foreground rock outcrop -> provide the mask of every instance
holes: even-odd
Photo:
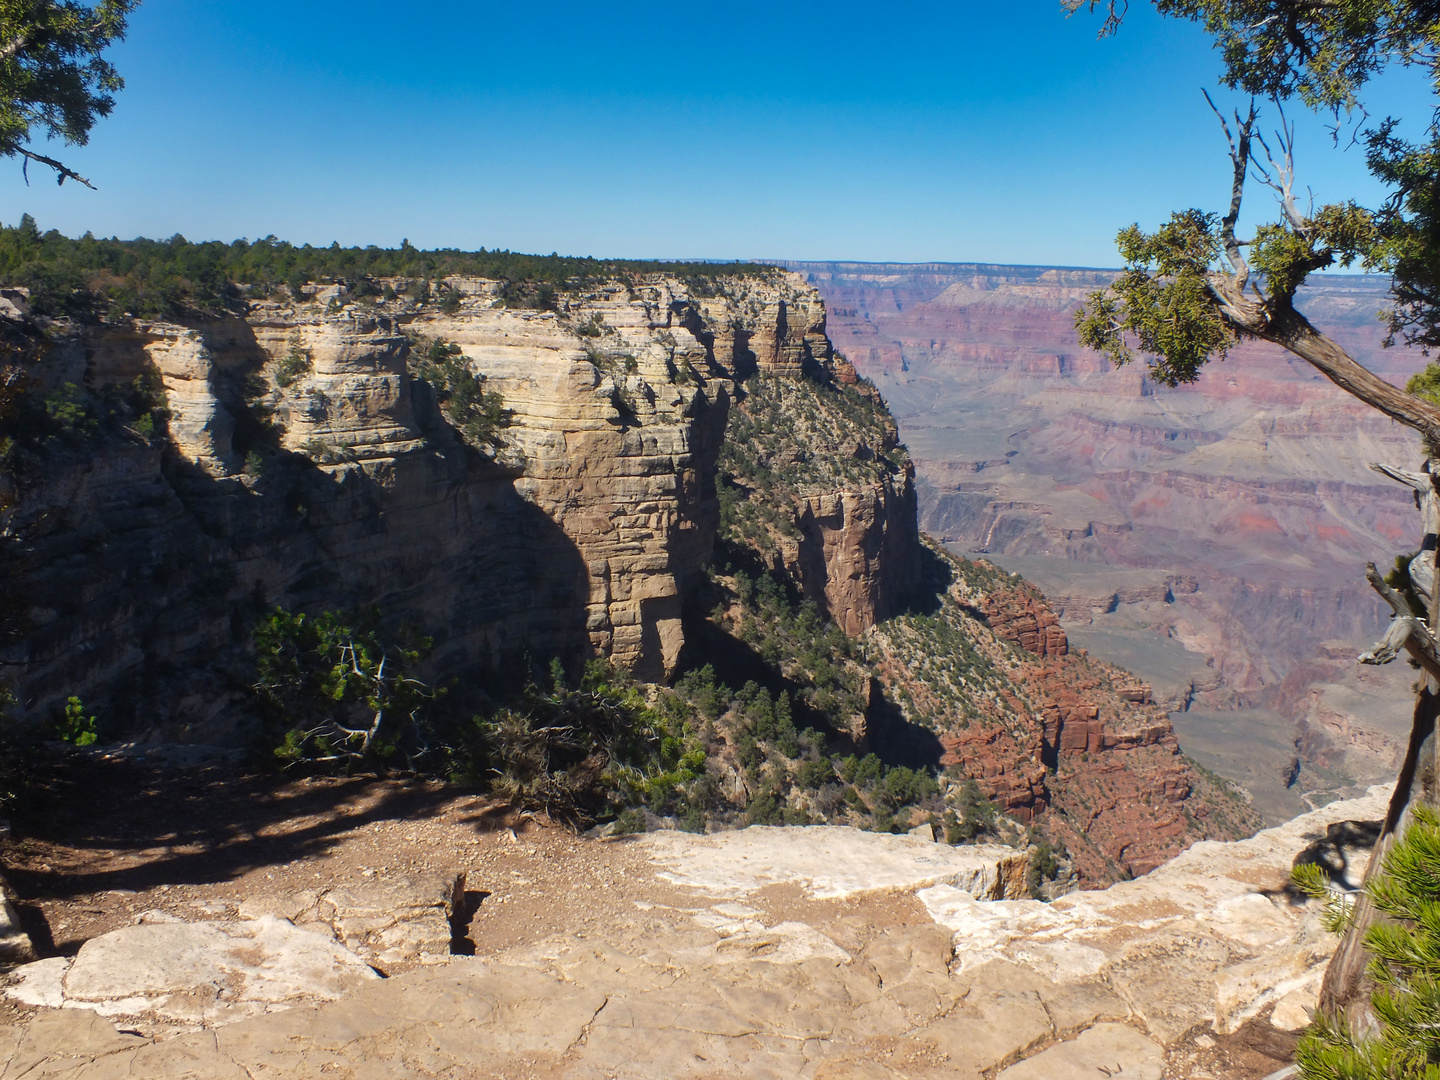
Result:
[[[117,964],[108,978],[118,997],[127,978],[148,989],[123,1033],[84,1007],[42,1009],[0,1032],[1,1076],[97,1077],[387,1076],[681,1077],[944,1078],[1088,1076],[1100,1063],[1113,1075],[1223,1077],[1246,1043],[1227,1041],[1242,1024],[1283,1034],[1305,1023],[1316,980],[1334,943],[1319,930],[1319,908],[1285,888],[1292,862],[1304,857],[1332,865],[1341,886],[1361,873],[1354,851],[1332,850],[1336,823],[1379,814],[1385,801],[1378,789],[1369,799],[1333,805],[1239,844],[1203,844],[1144,879],[1055,901],[979,900],[964,885],[994,892],[996,853],[842,829],[750,829],[715,838],[668,834],[608,843],[572,840],[548,846],[543,873],[556,884],[582,875],[606,907],[574,926],[504,944],[501,923],[481,918],[513,890],[519,867],[540,864],[503,831],[471,847],[469,881],[490,890],[473,927],[477,954],[357,983],[328,1005],[295,996],[282,1011],[255,1015],[253,1005],[194,1013],[188,1034],[162,1024],[169,1037],[130,1034],[154,1028],[149,972]],[[259,920],[154,924],[235,940],[278,921],[270,914]],[[187,953],[187,964],[232,965],[218,950]],[[96,946],[147,929],[142,925],[94,940]],[[867,879],[872,858],[884,871]]]

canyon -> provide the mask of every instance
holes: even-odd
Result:
[[[506,302],[503,281],[449,278],[446,304],[401,296],[402,280],[373,282],[365,299],[340,282],[250,299],[243,319],[50,325],[39,339],[9,321],[30,394],[48,404],[89,394],[63,429],[6,476],[6,675],[23,716],[41,724],[74,697],[104,717],[107,740],[253,746],[256,738],[253,627],[277,606],[311,613],[372,608],[427,635],[426,680],[478,712],[506,670],[532,680],[551,658],[569,671],[598,656],[652,685],[709,665],[729,684],[706,735],[690,724],[706,777],[663,782],[710,784],[721,821],[751,820],[768,804],[787,820],[904,828],[953,819],[966,799],[992,800],[1017,844],[1028,826],[1050,831],[1071,883],[1093,886],[1150,870],[1198,839],[1234,839],[1258,824],[1235,790],[1190,765],[1148,686],[1114,666],[1076,654],[1042,596],[1011,575],[928,548],[917,535],[915,472],[882,399],[831,346],[823,298],[795,274],[768,271],[687,282],[661,273],[592,281],[559,293],[550,311]],[[467,437],[446,402],[447,379],[476,379],[504,410],[485,438]],[[163,391],[166,427],[148,434],[141,411]],[[781,701],[797,710],[791,745],[772,728]],[[864,784],[894,781],[859,799],[859,758],[876,763]],[[150,379],[159,387],[140,405],[123,396]],[[757,607],[754,591],[764,580],[774,601]],[[907,770],[940,777],[932,793]]]
[[[1393,775],[1408,730],[1413,674],[1407,667],[1362,668],[1353,659],[1382,632],[1389,614],[1362,579],[1367,560],[1383,566],[1419,546],[1418,521],[1407,490],[1368,469],[1372,461],[1414,468],[1424,455],[1413,434],[1353,400],[1304,363],[1274,347],[1245,343],[1205,369],[1197,383],[1170,388],[1152,382],[1142,364],[1118,369],[1077,345],[1070,314],[1087,294],[1106,285],[1114,271],[954,264],[790,263],[827,298],[836,347],[883,391],[916,463],[921,526],[962,554],[980,553],[1040,586],[1073,643],[1141,674],[1171,711],[1186,752],[1252,790],[1268,822],[1284,821],[1314,802]],[[1360,277],[1321,275],[1303,289],[1300,308],[1363,363],[1397,385],[1425,365],[1417,351],[1382,348],[1383,283]]]
[[[1111,661],[1098,634],[1139,642],[1156,615],[1219,592],[1202,561],[1128,568],[1111,551],[1118,511],[1097,512],[1066,542],[1113,587],[1037,588],[1006,562],[1029,557],[1047,586],[1053,510],[1042,500],[972,486],[1017,465],[1018,453],[948,465],[936,448],[982,430],[954,421],[931,439],[909,419],[934,388],[880,371],[873,384],[834,345],[823,294],[796,273],[764,272],[688,280],[657,272],[589,280],[527,307],[493,279],[450,277],[444,302],[411,298],[406,281],[336,282],[249,297],[243,317],[40,323],[11,289],[0,330],[44,436],[10,452],[0,490],[5,674],[17,701],[10,723],[46,725],[76,697],[105,718],[101,743],[56,748],[55,812],[19,817],[0,845],[9,880],[0,933],[18,967],[5,977],[0,1076],[21,1075],[444,1075],[483,1067],[495,1075],[1056,1076],[1115,1069],[1136,1077],[1265,1075],[1292,1050],[1333,942],[1319,931],[1319,907],[1286,888],[1295,861],[1322,860],[1342,889],[1385,799],[1379,788],[1252,837],[1271,805],[1191,761],[1171,720],[1178,681],[1137,646],[1138,673]],[[638,682],[594,691],[685,713],[673,758],[701,752],[703,773],[643,777],[654,788],[710,785],[709,817],[684,822],[652,798],[578,836],[576,820],[492,792],[411,776],[284,776],[254,770],[255,625],[278,606],[311,614],[374,607],[431,639],[422,676],[478,709],[504,672],[563,681],[596,657]],[[1212,680],[1196,667],[1180,705],[1290,707],[1270,684],[1311,692],[1279,654],[1248,663],[1220,650]],[[1356,519],[1401,538],[1414,512],[1375,484]],[[1302,774],[1356,768],[1315,723]],[[1188,658],[1220,616],[1201,605],[1167,639]],[[977,514],[996,561],[957,555]],[[1125,484],[1103,472],[1082,494],[1102,509]],[[1318,571],[1311,607],[1347,609]],[[1157,440],[1145,433],[1126,484],[1137,484]],[[1034,423],[1038,442],[1070,439],[1065,423]],[[458,386],[489,412],[457,413]],[[1302,484],[1282,512],[1307,520]],[[1337,635],[1379,622],[1361,608]],[[1166,478],[1196,503],[1213,493]]]

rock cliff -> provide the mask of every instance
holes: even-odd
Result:
[[[673,671],[680,645],[681,593],[711,548],[717,515],[713,473],[739,367],[787,376],[831,359],[818,298],[795,279],[777,273],[697,303],[677,281],[660,278],[605,284],[564,297],[556,312],[499,307],[493,281],[453,282],[463,299],[450,313],[408,302],[356,304],[341,285],[312,292],[307,303],[256,302],[243,320],[50,329],[53,340],[26,368],[33,393],[48,399],[80,386],[96,399],[155,373],[163,381],[168,435],[86,419],[48,439],[43,465],[21,475],[14,505],[6,510],[7,583],[19,612],[5,649],[15,691],[26,707],[42,713],[71,693],[102,705],[127,729],[199,739],[223,736],[227,683],[240,677],[234,654],[254,610],[276,604],[305,609],[374,604],[436,636],[439,674],[514,657],[600,653],[653,679]],[[511,419],[499,453],[477,453],[446,424],[430,386],[414,377],[414,342],[421,336],[456,343],[470,368],[501,394]],[[815,525],[819,574],[847,563],[831,548],[864,546],[845,522],[871,510],[871,492],[830,492]],[[856,629],[874,616],[873,602],[852,593],[836,596]]]
[[[19,417],[4,518],[8,678],[24,712],[43,719],[74,694],[103,717],[106,736],[238,743],[246,738],[254,670],[250,630],[274,606],[309,612],[373,608],[434,638],[426,677],[468,694],[487,673],[601,656],[651,682],[714,660],[733,685],[764,683],[764,703],[742,691],[727,716],[760,725],[754,738],[732,729],[708,747],[728,794],[723,813],[802,821],[947,815],[970,779],[1021,827],[1058,808],[1054,833],[1086,885],[1149,869],[1199,837],[1235,837],[1253,827],[1246,810],[1180,758],[1171,729],[1135,678],[1071,654],[1066,634],[1038,592],[994,570],[956,562],[920,543],[913,466],[880,394],[831,348],[820,296],[794,274],[766,271],[688,280],[653,272],[578,281],[538,306],[517,307],[501,281],[450,278],[443,303],[413,295],[413,282],[368,280],[362,297],[338,283],[249,300],[244,316],[180,323],[129,320],[91,325],[5,323],[25,373],[32,410]],[[878,761],[865,796],[841,793],[829,765],[849,752]],[[770,640],[745,605],[762,576],[774,591]],[[762,755],[755,744],[794,702],[796,723]],[[450,398],[461,383],[492,413],[461,418]],[[937,795],[910,774],[949,771]]]

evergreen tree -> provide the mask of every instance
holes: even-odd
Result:
[[[1394,922],[1375,924],[1366,931],[1364,941],[1372,956],[1369,973],[1377,985],[1371,999],[1379,1033],[1359,1038],[1348,1024],[1322,1017],[1302,1040],[1296,1055],[1303,1080],[1440,1080],[1440,815],[1424,805],[1416,808],[1414,822],[1385,858],[1382,875],[1373,878],[1365,890],[1372,903]],[[1334,932],[1346,931],[1354,908],[1331,898],[1319,867],[1307,866],[1296,874],[1297,882],[1312,895],[1331,900],[1327,927]]]
[[[91,183],[61,162],[26,147],[37,134],[73,145],[84,145],[96,120],[109,114],[124,80],[101,54],[111,43],[123,39],[127,17],[139,0],[102,0],[90,7],[70,0],[0,0],[0,157],[20,157],[27,168],[30,160],[53,168],[61,185],[68,177],[93,188]]]

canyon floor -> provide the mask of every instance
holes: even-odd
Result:
[[[1247,841],[1203,844],[1136,881],[1052,902],[974,899],[1015,893],[1016,852],[835,828],[754,828],[709,836],[667,833],[594,839],[441,786],[360,778],[280,781],[213,768],[178,778],[147,762],[92,763],[66,781],[87,794],[84,813],[52,818],[44,829],[18,824],[3,851],[22,918],[46,960],[14,969],[4,997],[0,1077],[569,1077],[1062,1078],[1078,1076],[1260,1078],[1287,1063],[1330,947],[1314,908],[1285,887],[1297,856],[1325,860],[1340,881],[1359,872],[1346,821],[1378,818],[1384,794],[1330,806]]]

